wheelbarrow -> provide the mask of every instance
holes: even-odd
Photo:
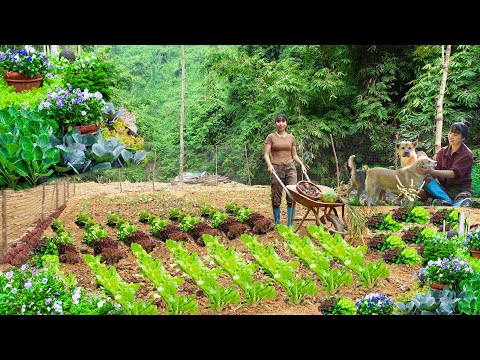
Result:
[[[325,228],[327,230],[331,232],[341,234],[343,238],[349,232],[345,230],[345,211],[343,202],[335,203],[327,203],[311,199],[297,191],[297,185],[285,185],[274,171],[273,174],[285,190],[288,196],[293,200],[292,205],[292,212],[294,213],[297,202],[306,207],[307,211],[302,218],[296,218],[293,220],[300,220],[300,223],[294,228],[294,232],[297,232],[306,220],[314,220],[317,226],[322,224]],[[332,189],[331,188],[320,185],[316,185],[322,190]],[[315,218],[307,218],[311,211],[314,214]],[[341,216],[342,220],[340,220],[337,208],[341,208]],[[304,173],[308,181],[310,181],[308,174]]]

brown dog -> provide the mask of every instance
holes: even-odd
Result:
[[[402,187],[407,188],[419,189],[423,184],[425,176],[418,172],[418,167],[429,168],[434,168],[437,162],[423,155],[409,166],[396,170],[381,168],[371,168],[367,170],[365,185],[367,196],[366,202],[367,206],[371,206],[377,203],[379,196],[383,189],[397,194],[401,194],[399,181]]]
[[[352,190],[355,190],[357,198],[361,198],[360,197],[365,188],[366,169],[357,170],[355,162],[355,155],[351,155],[348,159],[348,165],[350,168],[350,178],[348,194],[350,194]]]
[[[400,163],[402,168],[412,165],[419,157],[426,156],[426,153],[422,151],[416,152],[416,147],[419,145],[418,140],[414,140],[413,142],[409,141],[402,141],[396,145],[396,153],[400,159]]]

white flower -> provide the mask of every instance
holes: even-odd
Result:
[[[101,302],[100,300],[97,304],[97,307],[100,308],[104,305],[105,301],[103,299]]]

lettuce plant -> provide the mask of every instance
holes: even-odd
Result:
[[[267,298],[271,299],[275,298],[275,288],[270,284],[272,280],[268,278],[266,282],[254,281],[254,273],[256,270],[256,264],[247,264],[242,258],[241,254],[232,247],[226,248],[219,242],[219,237],[214,237],[207,234],[203,234],[203,239],[208,251],[214,256],[214,261],[228,273],[230,274],[233,280],[242,290],[244,294],[244,302],[250,305],[259,303],[263,299]]]

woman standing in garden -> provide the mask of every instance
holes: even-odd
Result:
[[[468,138],[469,126],[469,122],[456,122],[451,125],[448,135],[448,139],[449,145],[441,148],[433,158],[438,162],[434,169],[422,169],[421,172],[426,174],[424,190],[438,200],[442,205],[463,206],[471,206],[472,202],[471,198],[472,194],[472,180],[471,176],[473,164],[473,156],[471,150],[465,145],[464,141]],[[435,201],[431,204],[435,204],[436,200]]]
[[[284,185],[297,185],[297,171],[295,166],[295,162],[301,166],[302,173],[308,171],[296,153],[296,141],[294,136],[286,132],[287,122],[287,117],[281,113],[276,116],[275,120],[276,132],[270,134],[266,137],[264,151],[264,158],[270,172],[271,184],[271,201],[274,219],[276,224],[280,224],[280,209],[283,193],[283,187],[273,173],[275,172]],[[286,195],[287,207],[287,226],[293,225],[295,215],[292,211],[292,199]]]

